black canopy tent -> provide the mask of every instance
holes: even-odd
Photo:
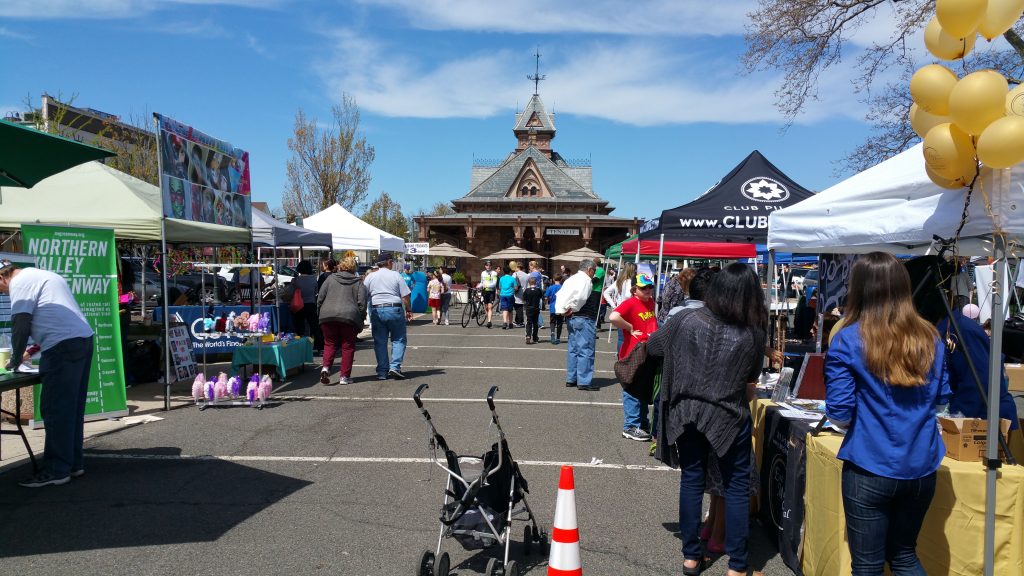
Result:
[[[662,212],[659,227],[640,233],[640,240],[690,241],[697,242],[732,242],[750,244],[767,243],[768,215],[773,211],[787,207],[812,196],[812,192],[799,185],[766,159],[760,152],[755,150],[709,190],[691,202]]]

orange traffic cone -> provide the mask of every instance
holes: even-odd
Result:
[[[582,576],[578,527],[575,501],[573,469],[571,466],[562,466],[561,471],[552,532],[547,576]]]

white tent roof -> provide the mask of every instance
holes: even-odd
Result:
[[[922,148],[919,144],[906,151],[792,206],[772,213],[769,218],[768,247],[774,250],[805,253],[863,253],[879,251],[901,254],[926,254],[936,235],[947,239],[954,236],[962,215],[967,189],[946,190],[933,184],[926,174]],[[973,193],[967,221],[961,233],[960,252],[966,255],[983,255],[989,252],[991,234],[994,229],[1002,229],[1010,238],[1024,233],[1024,165],[1017,165],[1007,179],[1007,172],[984,169]]]
[[[22,223],[33,223],[114,228],[116,238],[147,241],[159,241],[162,215],[162,198],[158,187],[94,161],[77,166],[43,180],[30,190],[15,188],[3,188],[0,192],[0,229],[19,229]],[[250,240],[248,229],[180,220],[168,218],[166,227],[167,241],[216,244],[247,244]]]
[[[332,248],[332,238],[330,234],[310,230],[281,222],[259,209],[252,208],[252,217],[253,242],[259,245],[275,247],[276,246],[308,246]]]
[[[381,250],[401,252],[406,252],[404,240],[370,225],[357,217],[338,204],[334,204],[326,209],[304,219],[303,224],[306,229],[331,233],[333,238],[333,250]]]

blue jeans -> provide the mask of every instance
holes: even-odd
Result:
[[[848,462],[844,462],[842,476],[842,490],[853,576],[882,574],[884,563],[888,562],[893,576],[926,576],[916,554],[916,539],[935,492],[936,473],[914,480],[892,479],[876,475]]]
[[[631,428],[641,428],[645,430],[650,430],[650,423],[648,417],[648,407],[645,403],[623,390],[622,395],[624,422],[623,429],[627,430]]]
[[[593,376],[595,352],[595,328],[594,319],[574,315],[567,320],[568,330],[567,370],[566,383],[574,383],[578,386],[590,386]]]
[[[386,376],[389,370],[400,371],[405,351],[407,338],[406,333],[407,329],[404,308],[401,306],[382,308],[371,308],[370,318],[376,361],[376,372],[378,376]],[[392,346],[391,350],[392,358],[389,365],[388,350],[388,342],[390,338]]]
[[[747,546],[749,531],[749,522],[751,447],[751,421],[748,416],[740,425],[733,443],[723,457],[718,457],[712,452],[705,436],[692,425],[687,426],[676,442],[681,472],[680,481],[679,522],[683,545],[682,550],[685,559],[701,560],[702,550],[699,536],[707,459],[709,454],[717,459],[724,487],[726,532],[725,537],[725,548],[729,558],[728,566],[731,570],[747,573]]]
[[[83,469],[83,432],[85,405],[90,375],[92,369],[93,337],[65,339],[42,353],[40,361],[40,372],[42,383],[40,410],[46,428],[44,447],[44,465],[55,478],[66,478],[72,470]]]

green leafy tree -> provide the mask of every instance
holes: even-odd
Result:
[[[283,209],[291,216],[307,216],[327,208],[336,203],[353,212],[365,201],[371,179],[370,167],[375,157],[375,151],[360,130],[360,112],[355,100],[347,94],[343,94],[341,103],[332,107],[332,124],[322,128],[315,118],[308,118],[301,108],[296,114],[292,137],[286,142],[293,156],[287,161],[287,181],[282,198]]]
[[[386,192],[382,192],[379,197],[375,199],[361,216],[364,221],[378,228],[396,236],[408,239],[409,223],[407,217],[403,214],[401,205]]]
[[[908,86],[910,76],[923,62],[915,62],[909,42],[921,42],[916,34],[925,27],[935,12],[935,0],[759,0],[757,8],[750,13],[746,33],[747,50],[742,60],[748,70],[780,70],[784,77],[776,93],[776,107],[791,121],[803,111],[808,103],[818,98],[820,74],[841,63],[844,56],[849,56],[849,39],[858,29],[887,14],[879,10],[892,10],[891,31],[887,39],[869,46],[858,58],[857,65],[860,76],[853,87],[869,107],[867,118],[874,128],[873,133],[839,162],[841,172],[863,170],[909,147],[917,137],[910,127],[908,116],[911,103]],[[982,50],[983,39],[979,38],[975,49],[955,67],[958,73],[965,74],[982,68],[993,68],[1018,83],[1024,66],[1024,23],[1019,22],[1003,35],[1011,47],[1007,50]],[[903,72],[894,79],[881,80],[882,73],[890,69]]]

